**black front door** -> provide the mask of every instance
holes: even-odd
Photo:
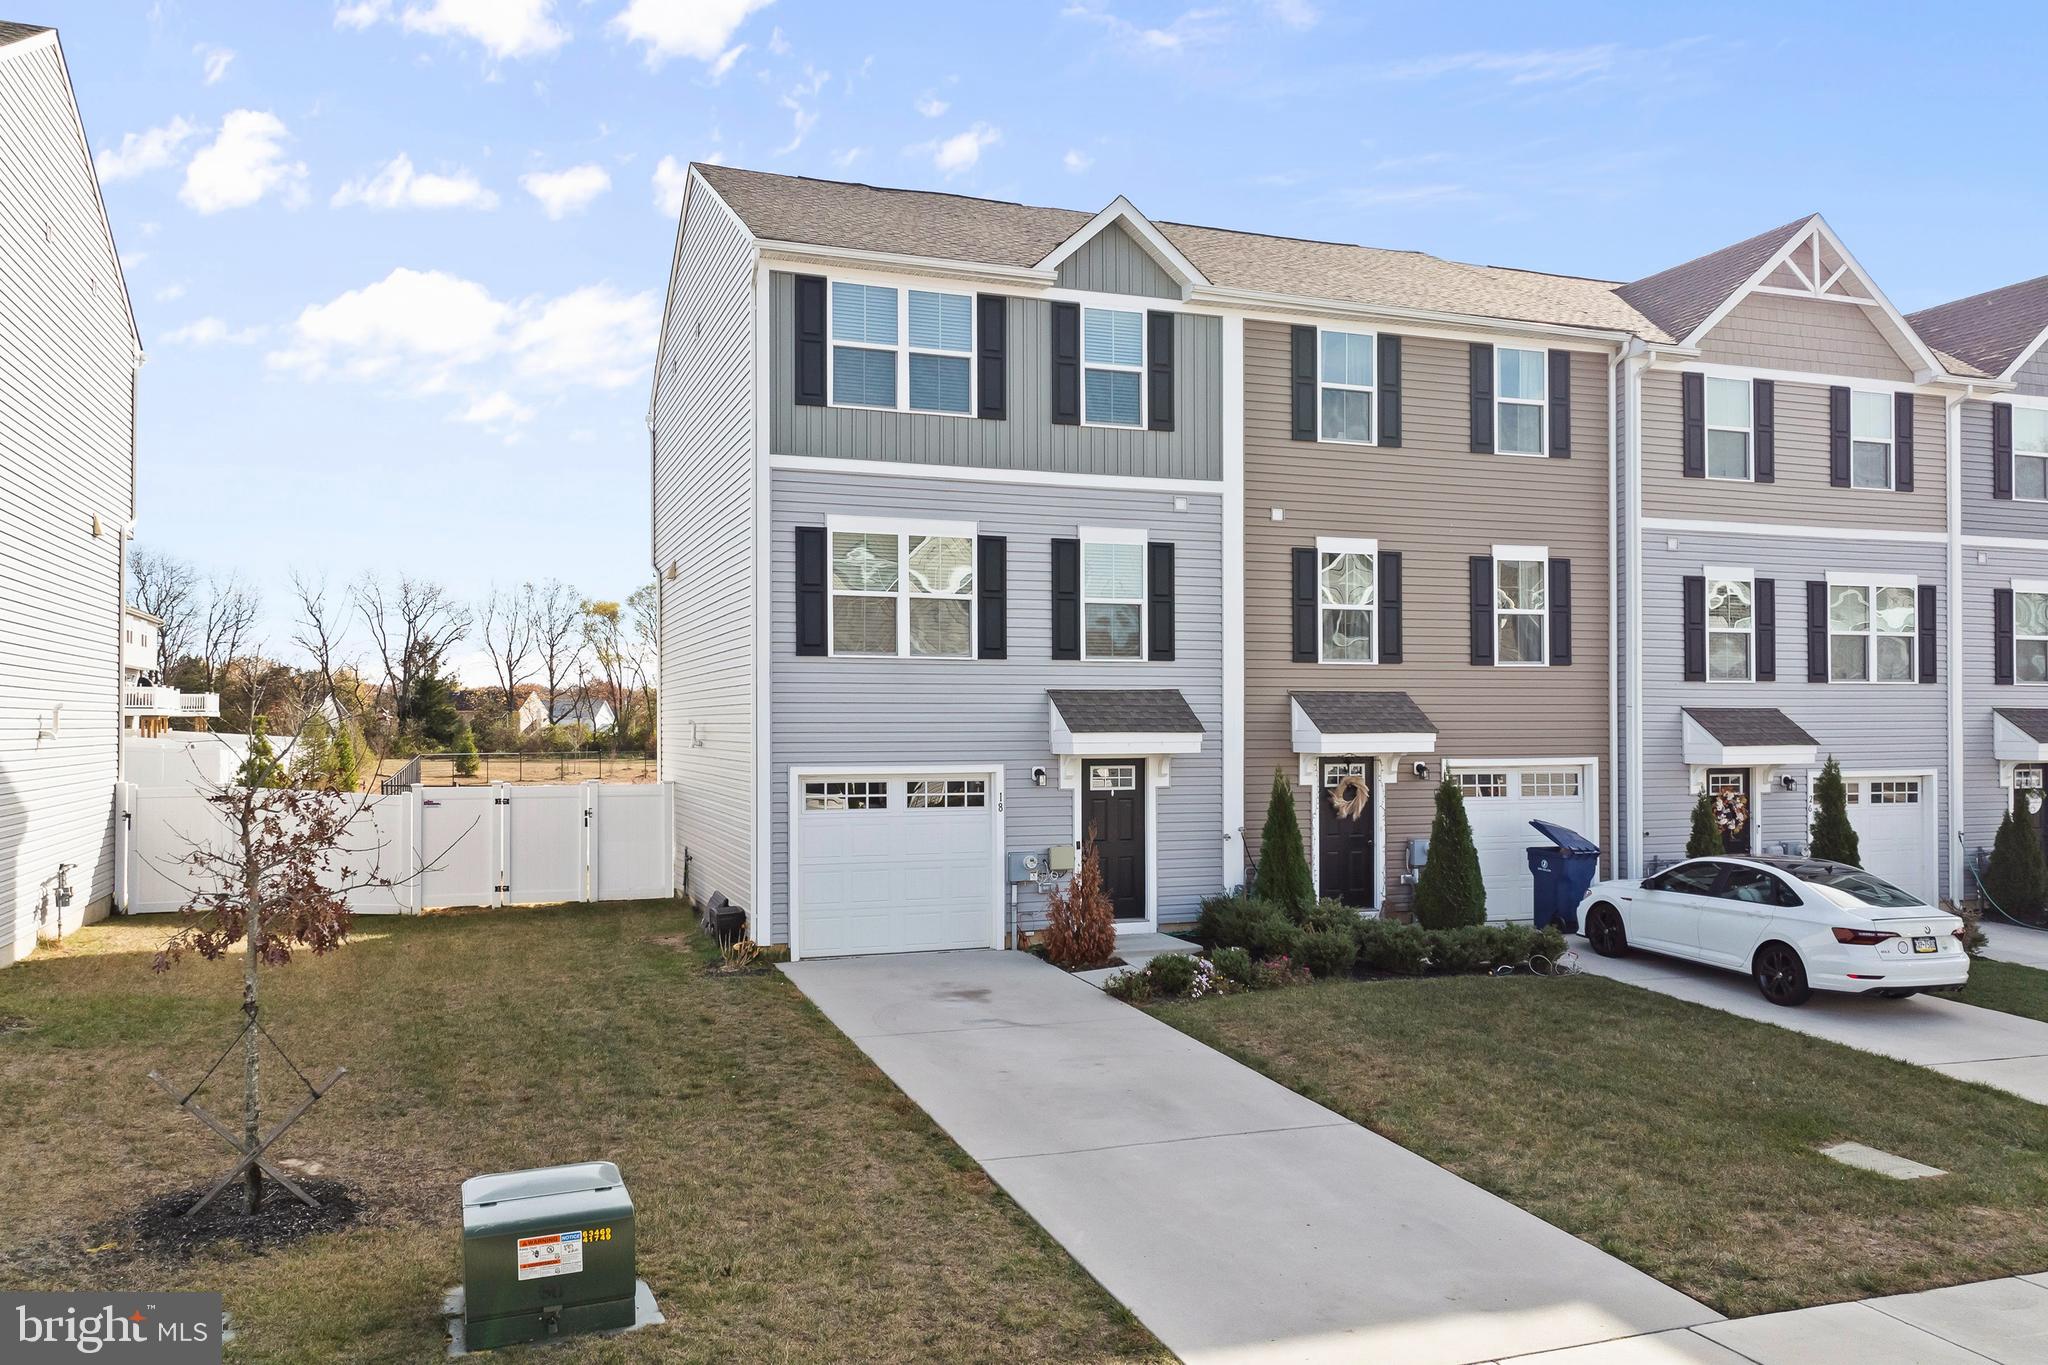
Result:
[[[1084,839],[1096,850],[1105,888],[1119,920],[1144,920],[1146,911],[1146,853],[1144,763],[1142,759],[1092,760],[1084,765],[1082,810]]]
[[[1745,855],[1750,853],[1750,829],[1753,797],[1750,788],[1750,772],[1746,769],[1709,770],[1707,778],[1709,796],[1714,800],[1717,821],[1721,822],[1724,853]],[[1732,805],[1740,812],[1738,822],[1723,820],[1721,812]],[[1727,803],[1720,799],[1725,795],[1731,799]]]
[[[1320,895],[1360,908],[1372,908],[1374,892],[1374,782],[1372,759],[1323,759],[1320,766],[1317,851]]]

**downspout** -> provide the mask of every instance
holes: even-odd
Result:
[[[1626,676],[1628,797],[1625,811],[1628,822],[1628,877],[1640,877],[1643,864],[1643,753],[1641,623],[1642,581],[1642,449],[1641,442],[1642,374],[1648,362],[1647,350],[1637,341],[1628,348],[1625,394],[1625,551],[1627,555]]]
[[[1948,824],[1950,832],[1948,885],[1951,901],[1961,901],[1963,888],[1964,822],[1963,687],[1965,648],[1963,638],[1962,579],[1961,468],[1960,459],[1962,405],[1970,393],[1967,389],[1946,399],[1945,424],[1947,437],[1946,486],[1948,607]]]
[[[1606,535],[1609,540],[1607,614],[1608,657],[1609,773],[1609,848],[1619,847],[1622,836],[1622,766],[1618,760],[1621,751],[1620,740],[1618,627],[1618,548],[1614,543],[1614,523],[1618,513],[1616,463],[1619,449],[1617,427],[1617,369],[1624,363],[1618,349],[1607,373],[1606,424],[1608,428],[1607,461]],[[1609,877],[1622,875],[1611,851],[1607,863]]]

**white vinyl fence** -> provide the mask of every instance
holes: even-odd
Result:
[[[430,908],[658,898],[674,893],[671,785],[586,783],[558,786],[499,784],[470,787],[415,787],[401,793],[366,798],[335,860],[350,869],[350,906],[357,914],[414,913]],[[148,787],[122,783],[117,828],[116,903],[129,913],[174,912],[191,899],[190,871],[179,863],[197,842],[224,848],[227,831],[205,794],[192,786]],[[390,885],[359,885],[380,878]]]

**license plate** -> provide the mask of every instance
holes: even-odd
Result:
[[[1916,936],[1913,940],[1913,948],[1915,953],[1928,954],[1939,952],[1938,940],[1932,936]]]

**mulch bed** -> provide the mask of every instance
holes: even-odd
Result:
[[[274,1182],[265,1180],[263,1204],[253,1217],[242,1213],[242,1191],[239,1185],[224,1191],[198,1214],[187,1218],[184,1211],[204,1192],[205,1185],[154,1198],[125,1218],[98,1230],[93,1240],[118,1243],[139,1253],[182,1255],[233,1242],[253,1252],[289,1245],[311,1236],[353,1225],[364,1209],[354,1188],[338,1180],[293,1177],[321,1206],[310,1209]]]

